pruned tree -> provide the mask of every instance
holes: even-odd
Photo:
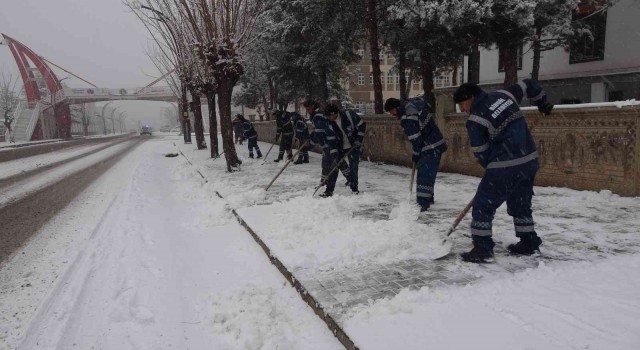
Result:
[[[13,132],[12,130],[14,117],[14,113],[17,108],[19,103],[19,99],[17,91],[18,81],[19,77],[13,78],[12,74],[2,71],[0,82],[0,110],[3,116],[3,123],[5,128],[8,132],[10,141],[13,142]]]

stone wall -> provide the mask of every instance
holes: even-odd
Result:
[[[536,179],[536,185],[566,187],[581,190],[601,190],[605,189],[624,196],[640,196],[640,148],[638,144],[640,137],[640,105],[620,107],[558,108],[549,116],[543,116],[535,110],[524,111],[539,151],[541,168]],[[478,176],[482,175],[483,169],[479,166],[470,150],[465,126],[466,115],[444,112],[454,108],[448,91],[438,97],[437,122],[446,138],[449,148],[445,154],[441,166],[441,171]],[[364,155],[365,159],[407,166],[411,166],[411,146],[398,122],[391,116],[364,116],[367,126]],[[272,141],[275,136],[275,122],[254,123],[261,141]]]

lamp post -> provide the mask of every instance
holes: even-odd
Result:
[[[106,132],[106,122],[104,116],[96,113],[95,116],[101,118],[103,121],[103,131],[104,135],[108,134]]]
[[[119,115],[119,123],[121,134],[124,134],[124,126],[126,126],[125,120],[127,116],[126,112],[120,112]]]
[[[171,23],[167,21],[164,13],[153,8],[143,5],[138,0],[137,5],[139,8],[153,12],[158,17],[153,19],[162,22],[167,29],[174,43],[174,48],[176,51],[176,60],[181,61],[182,59],[182,55],[179,48],[181,43],[178,39],[179,32],[175,31]],[[191,127],[190,120],[188,116],[187,108],[186,89],[183,82],[181,82],[182,97],[180,103],[182,111],[182,115],[180,116],[180,120],[183,132],[185,144],[191,144]],[[182,62],[176,62],[178,66]]]
[[[115,130],[114,115],[115,111],[119,108],[118,107],[114,108],[111,112],[112,127],[112,131],[114,135],[115,134]]]
[[[104,117],[105,111],[107,106],[113,102],[115,101],[110,101],[106,103],[103,105],[101,113],[101,117],[103,120],[104,127],[103,132],[104,130],[104,135],[107,135],[106,120],[105,115]]]

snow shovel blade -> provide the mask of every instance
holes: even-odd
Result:
[[[453,243],[449,237],[455,228],[451,227],[448,233],[441,238],[440,243],[440,247],[436,248],[432,256],[431,255],[431,260],[440,260],[445,258],[450,255]]]

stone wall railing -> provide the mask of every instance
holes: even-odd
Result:
[[[608,190],[624,196],[640,196],[640,148],[638,144],[640,137],[640,105],[619,107],[611,106],[580,108],[557,108],[550,116],[543,116],[534,110],[525,110],[524,112],[537,144],[541,167],[536,179],[536,185],[565,187],[581,190]],[[363,116],[367,126],[364,155],[365,159],[407,166],[411,166],[411,146],[397,120],[389,116]],[[437,116],[437,122],[444,135],[449,147],[441,163],[441,171],[478,176],[482,176],[483,170],[478,164],[470,149],[465,125],[467,117],[461,114],[444,113],[443,109],[451,109],[450,98],[446,97],[439,105]],[[260,141],[272,142],[275,136],[275,122],[255,122]]]

